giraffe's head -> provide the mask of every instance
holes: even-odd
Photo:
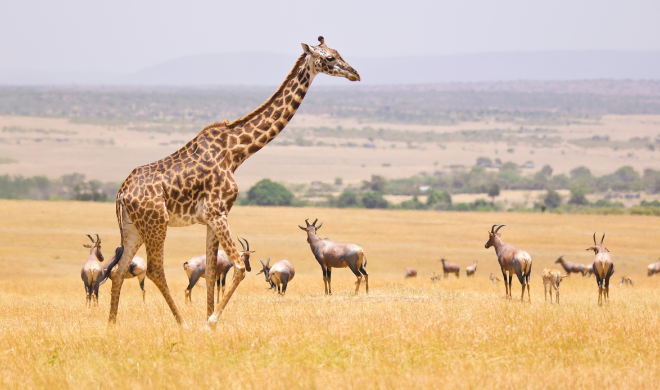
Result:
[[[325,45],[323,36],[318,37],[320,44],[316,46],[310,46],[304,43],[302,45],[304,52],[308,55],[312,57],[311,66],[312,64],[314,73],[324,73],[333,76],[344,77],[352,81],[360,81],[361,79],[357,71],[348,64],[340,55],[336,50],[332,49]]]

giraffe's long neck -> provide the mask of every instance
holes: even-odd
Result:
[[[235,170],[246,159],[258,151],[275,138],[290,121],[302,102],[316,73],[313,64],[313,57],[303,54],[296,63],[285,80],[274,94],[263,104],[250,114],[227,125],[231,134],[236,136],[235,143],[229,138],[228,143],[232,157],[232,164]]]

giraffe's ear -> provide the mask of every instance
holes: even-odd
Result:
[[[304,43],[301,43],[304,53],[310,55],[313,57],[318,57],[319,55],[314,49],[314,48]]]

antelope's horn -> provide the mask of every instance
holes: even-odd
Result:
[[[494,233],[494,230],[495,226],[499,226],[496,224],[492,226],[491,229],[491,233]]]
[[[310,225],[315,226],[318,220],[318,218],[314,219],[316,220]]]
[[[87,234],[87,238],[88,236],[89,238],[93,244],[94,242],[95,244],[94,240],[90,234]]]
[[[322,223],[318,226],[316,228],[317,231],[320,229],[323,224],[323,222],[320,222]]]
[[[247,251],[251,250],[249,248],[249,243],[243,236],[242,240],[243,238],[243,241],[245,241],[247,247]]]
[[[601,244],[602,245],[604,240],[605,234],[606,233],[604,233],[601,239],[600,245]]]
[[[308,228],[310,225],[307,218],[306,220],[305,218],[305,221]]]
[[[267,268],[269,266],[270,258],[269,257],[266,264]]]
[[[501,229],[501,228],[507,226],[505,225],[499,225],[498,228],[493,232],[496,233]]]
[[[264,264],[262,259],[260,259],[261,264],[265,267],[267,266]]]
[[[300,229],[305,230],[306,232],[306,228],[301,226],[302,225],[298,225]]]
[[[245,246],[241,240],[240,236],[238,239],[237,237],[237,240],[241,245],[243,249],[243,251],[246,251],[246,247]]]
[[[596,234],[594,231],[593,237],[594,245],[598,245],[596,241],[595,234]]]
[[[98,234],[95,234],[97,238],[97,244],[100,244],[101,243],[100,238]]]

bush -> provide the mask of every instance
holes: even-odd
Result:
[[[544,198],[544,203],[548,208],[553,209],[558,207],[561,203],[561,196],[555,191],[551,188],[549,188]]]
[[[383,197],[381,193],[375,192],[367,192],[362,199],[362,203],[365,207],[370,209],[379,208],[383,209],[388,207],[388,202]]]
[[[493,199],[498,196],[500,195],[500,187],[498,183],[493,183],[489,190],[488,191],[488,196],[492,198]]]
[[[415,210],[419,210],[426,209],[426,205],[424,203],[420,202],[417,196],[414,196],[411,200],[403,201],[400,206],[403,209]]]
[[[355,208],[360,206],[357,194],[351,191],[345,190],[340,196],[337,202],[337,207],[342,208],[346,208],[351,207]]]
[[[450,206],[452,202],[451,197],[451,196],[448,192],[444,191],[434,191],[433,193],[429,195],[426,202],[427,206],[432,206],[436,204],[445,204]]]
[[[294,196],[290,191],[280,184],[274,182],[269,179],[263,179],[257,183],[248,191],[247,196],[242,202],[242,204],[247,205],[276,206],[290,206],[294,200]]]
[[[585,193],[586,195],[586,189],[583,187],[572,187],[570,191],[571,191],[571,197],[568,202],[569,204],[580,205],[587,205],[590,203],[589,202],[586,198]]]

